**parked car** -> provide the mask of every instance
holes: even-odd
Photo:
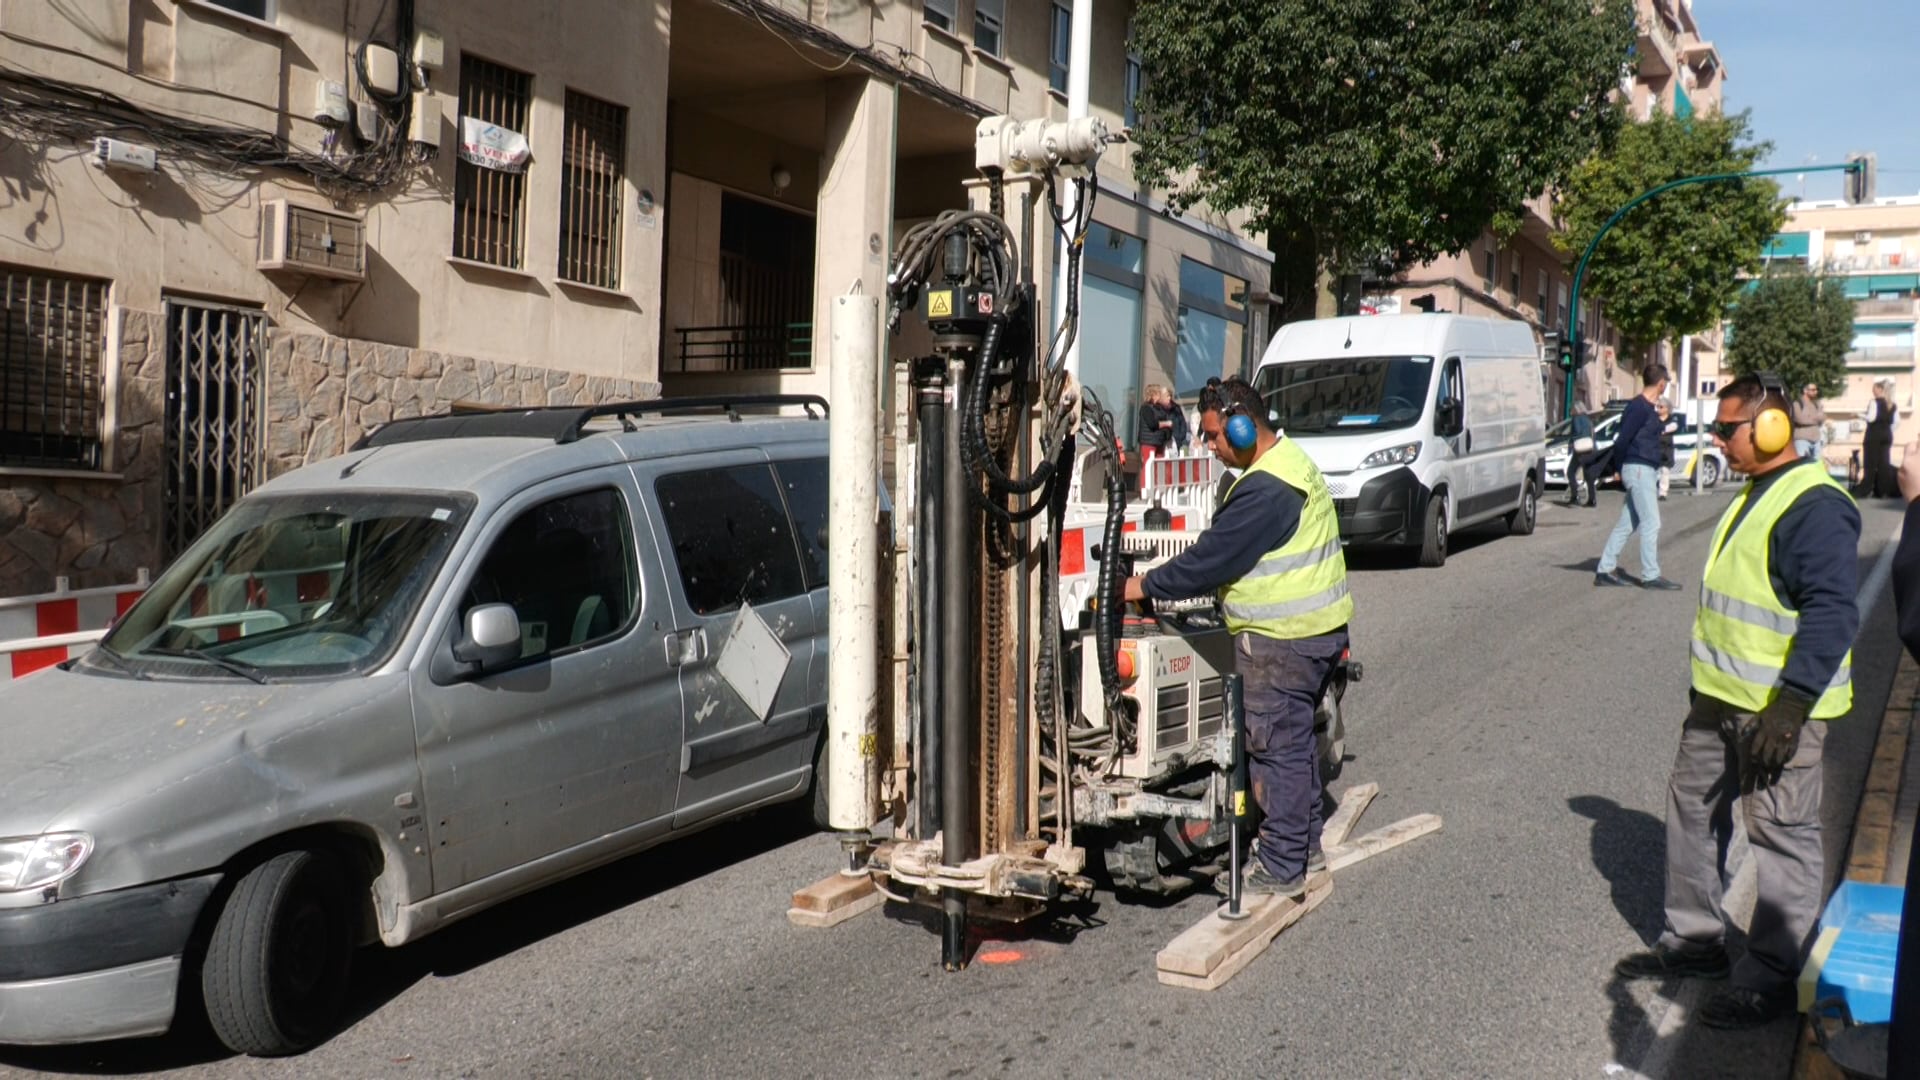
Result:
[[[1517,535],[1533,532],[1542,483],[1545,416],[1539,350],[1530,327],[1521,322],[1448,314],[1313,319],[1282,326],[1269,345],[1253,379],[1278,424],[1321,469],[1334,499],[1342,538],[1351,545],[1399,545],[1411,548],[1425,567],[1444,564],[1452,530],[1501,519]]]
[[[1,687],[0,915],[0,1043],[59,1043],[155,1034],[169,1028],[184,981],[195,980],[218,1038],[237,1052],[281,1055],[311,1046],[335,1026],[356,945],[401,945],[511,897],[755,808],[810,793],[825,716],[828,433],[822,400],[804,399],[809,417],[733,414],[738,423],[672,402],[603,410],[551,409],[394,421],[344,455],[282,475],[239,502],[168,569],[89,654]],[[600,413],[620,413],[620,428],[602,431]]]
[[[1675,414],[1672,419],[1680,425],[1674,436],[1675,460],[1673,479],[1676,483],[1690,483],[1689,463],[1697,446],[1704,442],[1700,460],[1702,487],[1711,488],[1729,475],[1728,462],[1708,433],[1703,439],[1692,417]],[[1571,427],[1571,420],[1564,420],[1549,428],[1545,468],[1546,486],[1554,488],[1566,487]],[[1596,452],[1605,452],[1613,445],[1624,410],[1624,403],[1610,403],[1593,417]]]

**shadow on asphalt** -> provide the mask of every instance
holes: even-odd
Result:
[[[1642,811],[1629,809],[1604,796],[1590,795],[1568,798],[1568,807],[1575,813],[1590,820],[1590,854],[1594,866],[1608,882],[1615,910],[1644,943],[1651,944],[1660,934],[1664,919],[1665,826],[1661,819]]]
[[[1370,571],[1389,570],[1424,570],[1417,563],[1417,549],[1410,547],[1367,547],[1346,547],[1344,554],[1349,569]],[[1448,536],[1448,556],[1453,557],[1509,536],[1505,523],[1497,520],[1468,528]]]
[[[450,976],[476,969],[564,931],[804,838],[816,831],[805,808],[785,803],[518,897],[398,949],[367,947],[358,952],[341,1032],[379,1011],[415,983],[431,976]],[[0,1047],[0,1066],[79,1075],[115,1075],[179,1069],[235,1056],[215,1039],[201,1012],[196,987],[183,987],[181,1009],[172,1032],[162,1037],[63,1047]]]

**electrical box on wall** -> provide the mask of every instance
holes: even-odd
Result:
[[[413,93],[408,135],[409,142],[437,149],[440,144],[442,113],[439,96],[428,89]]]
[[[94,140],[93,157],[96,165],[103,168],[142,173],[151,173],[157,168],[157,155],[155,149],[108,137],[98,137]]]
[[[416,29],[412,52],[412,62],[419,67],[430,71],[439,69],[444,66],[445,51],[443,38],[437,31],[426,29]]]
[[[383,132],[385,121],[378,107],[370,102],[355,102],[355,125],[357,134],[362,141],[370,144],[379,142]]]
[[[365,280],[367,257],[364,220],[356,215],[294,204],[285,199],[263,200],[257,268],[263,271],[297,273],[347,280]]]
[[[351,106],[346,87],[343,83],[323,80],[316,84],[312,118],[323,124],[344,125],[351,119]]]
[[[402,88],[399,56],[392,47],[370,42],[365,48],[365,80],[372,92],[390,97],[399,93]]]

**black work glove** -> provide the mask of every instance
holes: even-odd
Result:
[[[1812,701],[1796,693],[1784,689],[1755,716],[1748,742],[1747,762],[1751,772],[1747,785],[1749,789],[1767,786],[1775,782],[1796,751],[1800,732],[1812,708]]]

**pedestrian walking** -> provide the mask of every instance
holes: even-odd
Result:
[[[1852,708],[1851,645],[1858,630],[1855,559],[1860,533],[1860,514],[1843,487],[1792,447],[1788,394],[1776,381],[1748,375],[1722,390],[1713,434],[1731,465],[1750,478],[1721,518],[1709,548],[1693,629],[1690,704],[1670,778],[1666,819],[1665,928],[1654,948],[1622,958],[1615,970],[1624,977],[1730,979],[1730,986],[1699,1009],[1701,1022],[1719,1028],[1755,1027],[1793,1009],[1795,986],[1823,901],[1821,821],[1822,752],[1828,723]],[[1755,861],[1758,894],[1743,956],[1733,963],[1727,952],[1723,893],[1736,804]]]
[[[1802,456],[1822,460],[1824,451],[1824,427],[1826,420],[1824,408],[1819,398],[1819,387],[1813,383],[1807,383],[1803,388],[1801,394],[1792,404],[1791,414],[1795,452]]]
[[[1660,437],[1661,461],[1657,476],[1657,488],[1658,498],[1664,501],[1669,497],[1671,471],[1675,465],[1675,438],[1679,425],[1678,421],[1672,418],[1671,405],[1663,399],[1656,406],[1657,416],[1660,423]]]
[[[1636,582],[1645,589],[1678,590],[1681,586],[1661,575],[1658,559],[1659,518],[1657,476],[1661,461],[1661,425],[1655,403],[1662,397],[1669,381],[1665,367],[1651,363],[1643,372],[1643,392],[1628,402],[1611,450],[1609,474],[1618,473],[1628,498],[1601,554],[1595,576],[1595,586],[1623,586],[1637,583],[1619,571],[1617,563],[1629,537],[1637,530],[1640,538],[1640,579]]]
[[[1348,643],[1348,626],[1353,610],[1334,506],[1323,475],[1293,440],[1274,433],[1257,390],[1235,377],[1201,392],[1200,429],[1210,449],[1227,466],[1241,470],[1210,526],[1183,554],[1125,584],[1125,600],[1175,600],[1217,593],[1234,643],[1235,664],[1245,681],[1246,744],[1254,798],[1263,813],[1255,859],[1244,884],[1248,891],[1298,898],[1306,892],[1308,876],[1325,869],[1321,844],[1324,810],[1314,726],[1316,708]]]
[[[1582,408],[1578,406],[1571,419],[1568,463],[1566,475],[1568,492],[1565,502],[1568,506],[1579,505],[1580,480],[1584,480],[1586,488],[1585,505],[1590,508],[1597,506],[1597,490],[1600,474],[1605,467],[1607,455],[1596,448],[1593,418]]]
[[[1880,379],[1873,384],[1873,396],[1867,415],[1867,425],[1863,440],[1864,470],[1862,485],[1866,495],[1874,498],[1893,497],[1898,494],[1897,481],[1889,459],[1899,410],[1892,402],[1893,380]]]

